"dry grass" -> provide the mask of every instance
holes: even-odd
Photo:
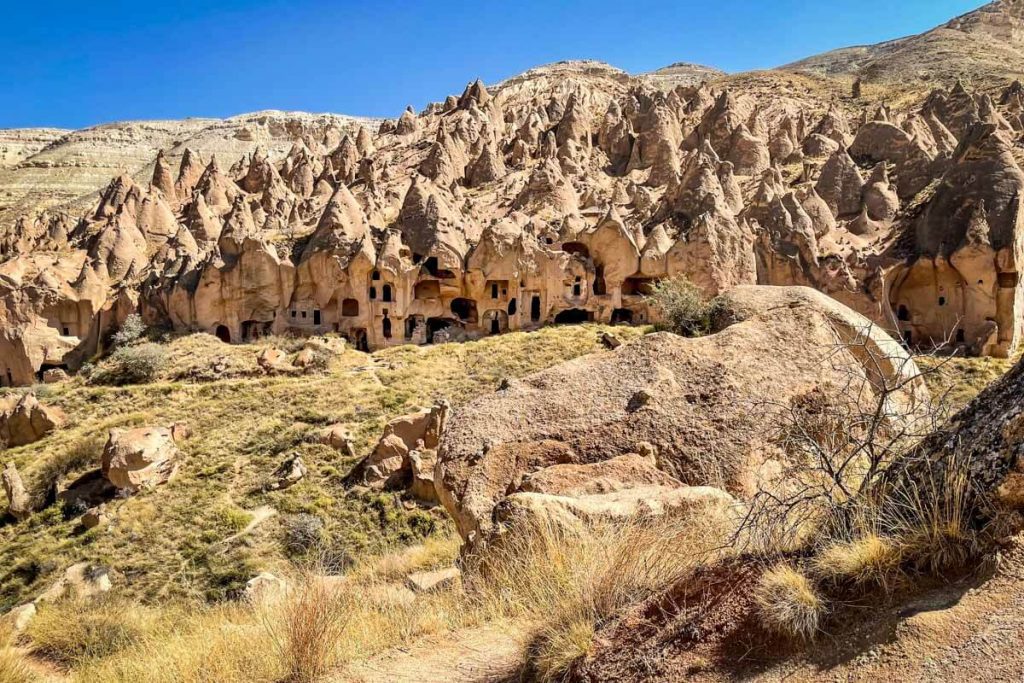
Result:
[[[271,636],[278,657],[287,674],[288,680],[298,683],[312,683],[338,664],[337,647],[344,634],[348,620],[354,611],[351,593],[336,590],[313,574],[305,574],[291,586],[288,595],[283,599],[269,602],[262,617],[267,631]]]
[[[0,611],[31,599],[53,581],[62,568],[80,560],[106,565],[133,579],[118,590],[142,601],[176,599],[205,602],[229,598],[260,570],[283,571],[292,558],[282,544],[284,521],[299,513],[319,517],[337,556],[356,558],[419,542],[448,528],[443,517],[418,509],[406,510],[394,495],[355,494],[345,489],[345,475],[356,462],[315,441],[322,427],[339,422],[353,434],[357,454],[368,452],[388,420],[445,398],[456,405],[495,388],[502,377],[517,377],[602,348],[598,339],[602,325],[549,327],[533,333],[512,333],[461,344],[386,349],[369,355],[351,350],[340,351],[325,373],[299,377],[266,377],[259,373],[255,356],[268,345],[298,349],[303,340],[265,340],[253,345],[228,345],[202,333],[167,342],[168,367],[155,383],[114,388],[86,386],[80,379],[45,387],[45,402],[63,408],[69,424],[36,444],[3,452],[4,460],[15,461],[33,495],[42,500],[55,482],[65,484],[97,466],[108,429],[185,422],[194,434],[180,446],[183,456],[179,477],[169,485],[116,503],[115,521],[103,529],[82,533],[77,519],[53,505],[20,524],[0,525]],[[290,454],[300,454],[311,472],[304,482],[284,491],[262,491],[267,476]],[[265,505],[281,513],[242,538],[226,543],[249,512]],[[645,332],[642,328],[616,327],[616,333],[629,340]],[[180,381],[184,376],[214,381]]]
[[[714,520],[669,515],[661,518],[641,518],[625,523],[596,523],[567,528],[543,524],[510,532],[499,546],[486,552],[480,560],[480,576],[472,586],[479,592],[474,596],[485,613],[534,624],[528,667],[538,679],[546,681],[560,680],[570,672],[573,665],[589,652],[597,627],[619,611],[685,579],[697,566],[721,556],[720,546],[728,531]]]
[[[70,667],[111,655],[170,629],[178,615],[171,611],[134,604],[122,599],[105,596],[94,600],[68,600],[41,606],[37,615],[29,624],[26,633],[32,644],[33,651],[44,658],[64,666]]]
[[[810,579],[796,568],[788,564],[780,564],[764,572],[760,579],[754,593],[755,600],[766,624],[778,633],[788,637],[809,640],[815,638],[826,611],[826,604]]]
[[[881,586],[887,590],[898,574],[903,558],[902,545],[890,538],[872,532],[850,541],[833,541],[816,554],[811,562],[814,574],[824,580],[837,584],[850,584],[856,586]]]
[[[0,619],[0,683],[32,683],[36,678],[22,655],[14,647],[14,640],[13,625],[9,619]]]

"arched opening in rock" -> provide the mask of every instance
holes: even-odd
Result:
[[[593,313],[579,308],[573,308],[562,311],[555,316],[554,324],[577,324],[587,322],[593,320]]]
[[[491,309],[485,312],[483,316],[490,334],[499,334],[508,330],[508,320],[507,315],[504,311]]]
[[[231,336],[230,331],[228,327],[224,325],[218,325],[215,329],[215,336],[223,342],[226,343],[231,343]]]
[[[623,296],[643,296],[650,295],[653,291],[653,286],[657,283],[657,279],[653,278],[637,277],[629,277],[623,282],[622,289]]]
[[[380,272],[376,270],[372,272],[371,279],[375,281],[381,280],[381,276]]]
[[[454,333],[460,325],[458,321],[450,318],[436,317],[426,319],[427,335],[427,343],[434,343],[440,341],[447,341],[447,339],[441,340],[436,338],[437,333]]]
[[[910,312],[907,306],[901,303],[898,308],[897,315],[898,320],[905,322],[910,320]]]
[[[458,298],[451,300],[450,309],[454,315],[464,322],[475,324],[477,321],[477,306],[475,301],[467,298]]]
[[[38,380],[42,382],[47,371],[57,369],[61,370],[70,375],[71,374],[69,368],[66,364],[61,364],[43,363],[40,367],[36,374]]]
[[[376,300],[377,296],[377,292],[376,287],[371,286],[369,289],[369,299],[372,300]]]
[[[359,314],[359,301],[353,298],[347,298],[342,301],[341,314],[345,317],[357,317]]]
[[[353,328],[350,333],[350,340],[356,350],[364,352],[369,352],[367,333],[365,328]]]
[[[541,317],[541,299],[539,295],[533,295],[531,302],[531,321],[536,322],[540,321]]]
[[[382,302],[393,302],[392,293],[392,288],[390,284],[384,284],[382,290]]]
[[[594,280],[592,285],[593,293],[598,296],[605,295],[607,291],[604,275],[604,266],[600,264],[596,266]]]
[[[418,315],[409,315],[405,321],[405,340],[411,340],[416,332],[417,327],[423,323],[423,317]]]
[[[617,308],[613,310],[610,320],[611,324],[631,324],[633,321],[633,313],[631,310],[623,308]]]
[[[513,297],[508,304],[507,311],[509,316],[515,315],[517,311],[517,300]]]
[[[241,327],[241,332],[242,340],[247,342],[257,340],[270,334],[272,322],[267,322],[255,320],[247,320],[242,322]]]
[[[382,334],[385,339],[390,339],[392,336],[392,323],[389,317],[384,317],[382,321]]]
[[[579,242],[567,242],[562,245],[562,250],[565,252],[584,259],[590,258],[589,249],[583,244]]]

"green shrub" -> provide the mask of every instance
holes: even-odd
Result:
[[[167,355],[163,348],[153,342],[118,348],[89,379],[89,384],[116,386],[147,383],[155,379],[167,364]]]
[[[146,327],[138,314],[130,314],[125,320],[117,331],[111,336],[111,343],[114,348],[120,348],[128,346],[140,340],[146,332]]]
[[[655,285],[651,294],[647,298],[648,302],[661,311],[663,321],[657,325],[658,329],[665,330],[687,337],[703,336],[711,331],[715,315],[724,308],[724,302],[719,298],[708,299],[698,287],[684,277],[679,277],[662,281]]]

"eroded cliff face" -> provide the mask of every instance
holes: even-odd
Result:
[[[135,308],[150,322],[184,330],[204,330],[233,343],[269,333],[342,333],[360,348],[459,339],[582,319],[639,323],[653,320],[644,296],[657,280],[684,274],[711,295],[741,284],[810,285],[919,345],[950,341],[979,353],[1007,355],[1018,342],[1017,246],[1022,227],[1020,150],[1024,97],[1018,83],[994,93],[971,93],[959,85],[897,111],[858,98],[833,101],[827,91],[747,92],[708,85],[673,85],[588,62],[558,64],[528,72],[492,88],[472,82],[462,94],[371,128],[300,135],[283,158],[262,146],[231,165],[188,149],[156,154],[146,183],[125,174],[112,181],[82,218],[50,212],[22,218],[0,238],[0,376],[6,383],[27,384],[44,367],[76,364],[100,347],[105,332]]]

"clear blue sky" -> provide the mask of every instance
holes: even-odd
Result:
[[[599,59],[634,73],[650,70],[678,61],[698,62],[731,71],[770,67],[836,47],[875,42],[922,31],[982,4],[980,0],[599,0],[562,2],[556,0],[400,1],[227,0],[130,1],[0,0],[0,128],[35,126],[79,127],[116,120],[200,116],[222,117],[266,108],[395,117],[408,103],[418,107],[460,90],[475,76],[491,83],[540,64],[571,58]]]

